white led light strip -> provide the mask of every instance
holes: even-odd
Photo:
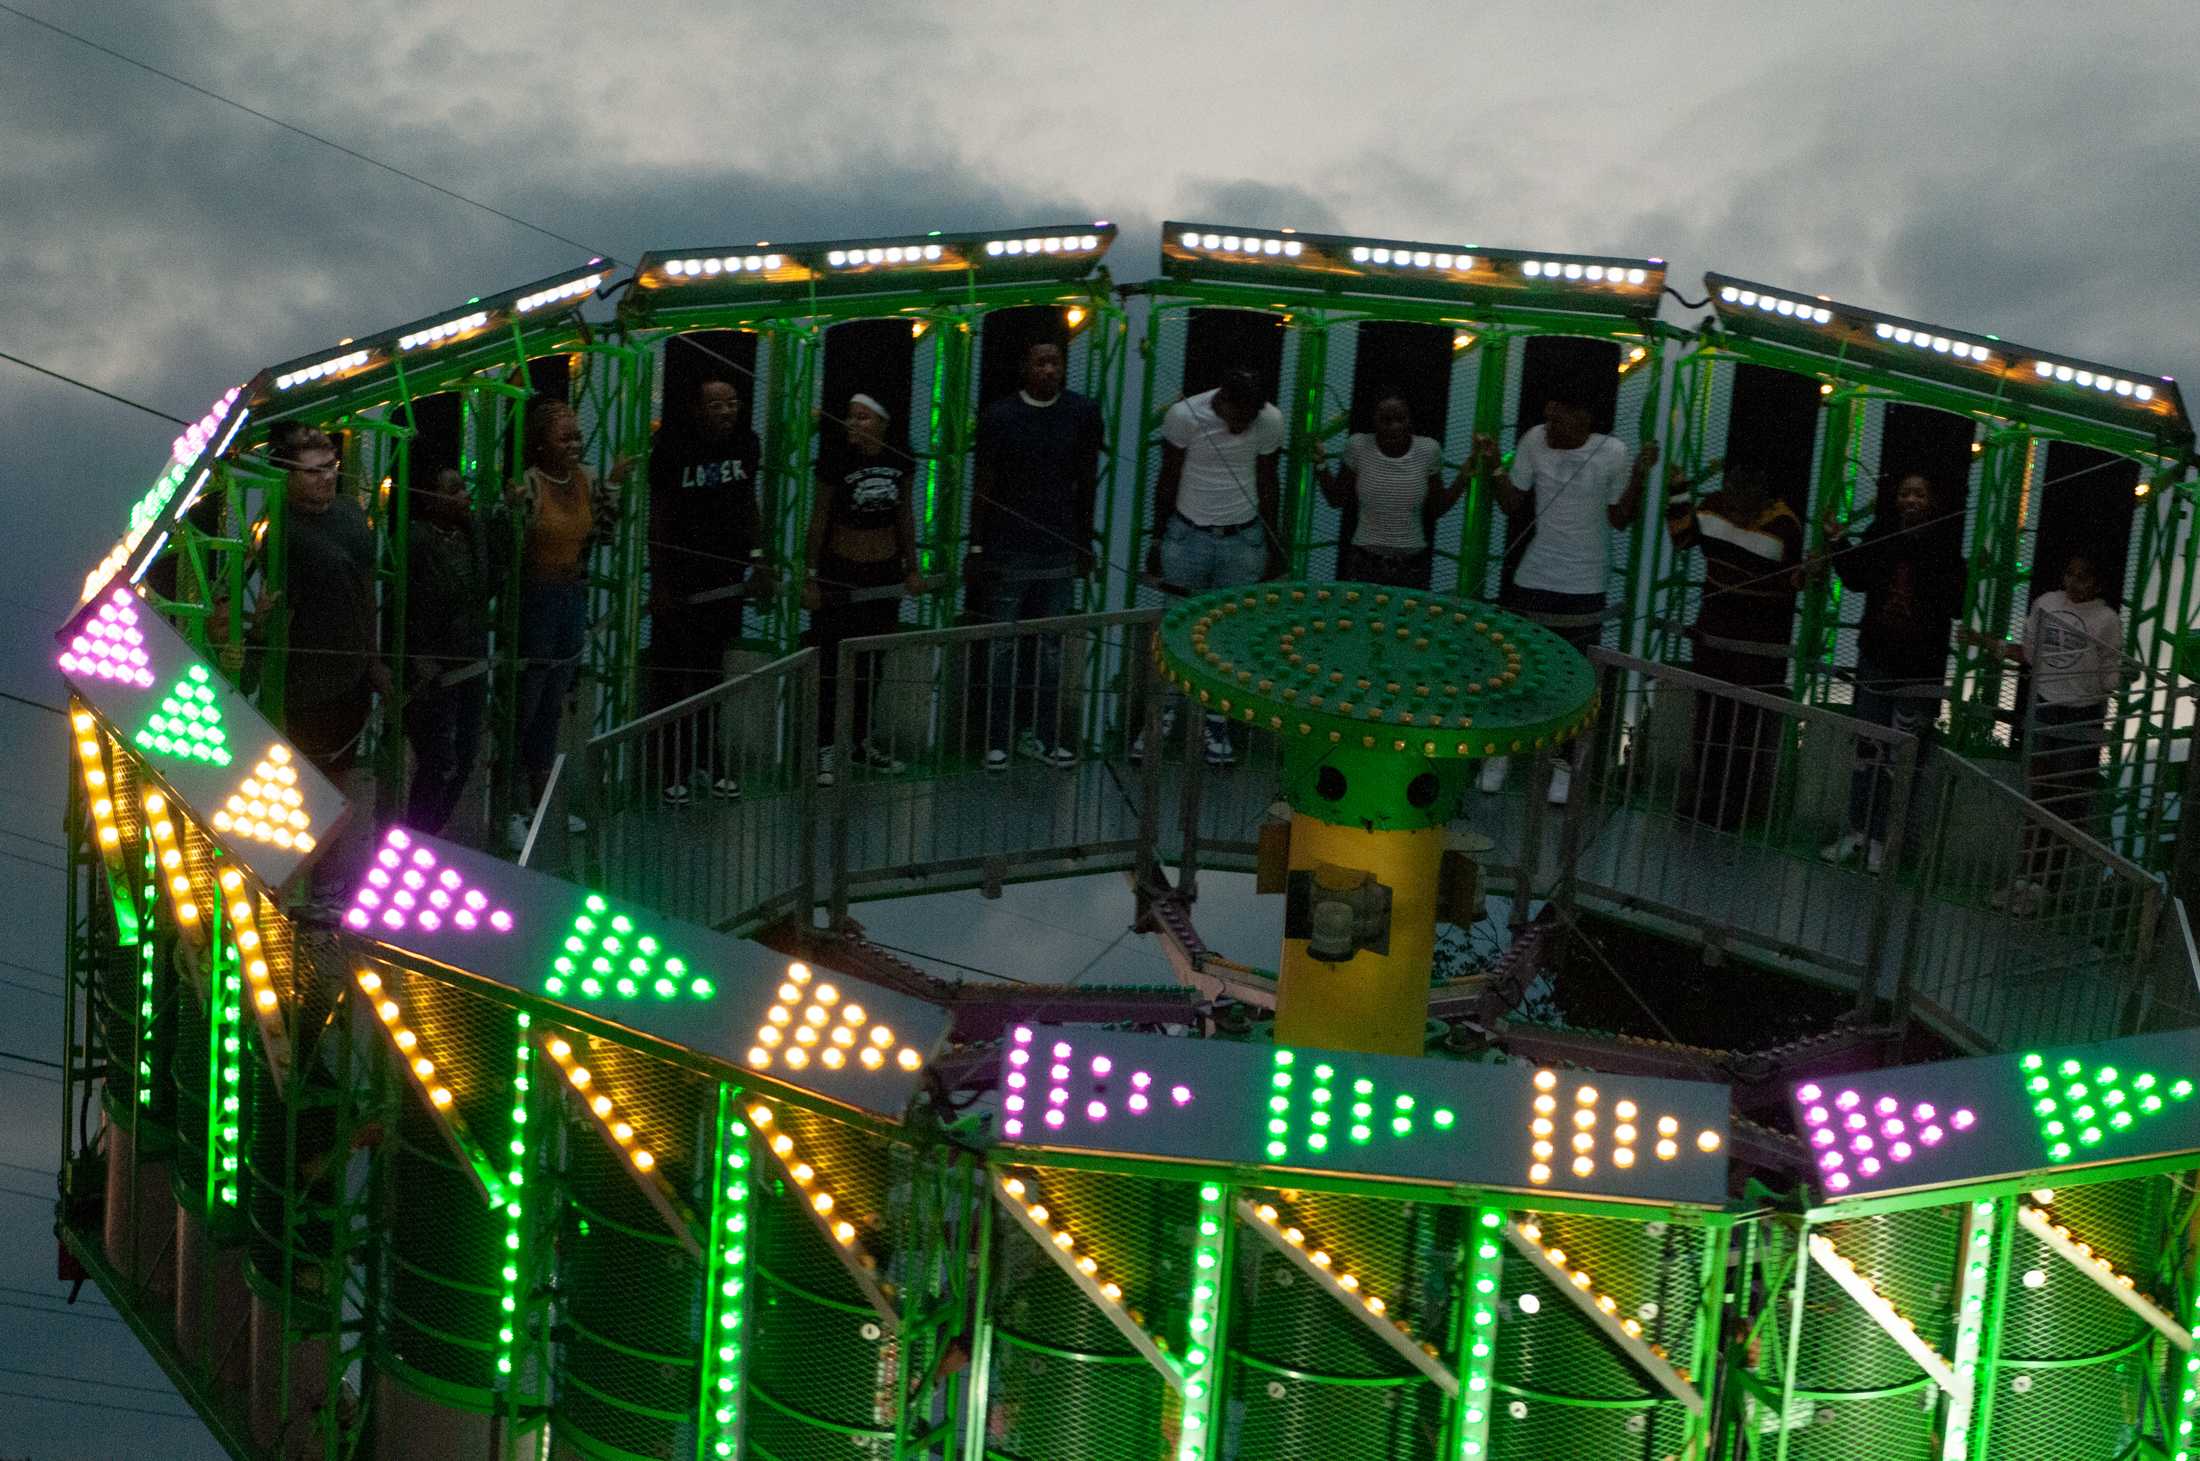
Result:
[[[1918,1335],[1913,1324],[1899,1313],[1825,1236],[1813,1233],[1807,1241],[1812,1259],[1897,1343],[1944,1392],[1955,1389],[1957,1381],[1953,1367]]]
[[[1881,340],[1974,362],[1990,364],[1994,357],[1988,346],[1919,329],[1882,322],[1875,324],[1874,333]]]
[[[1102,246],[1102,240],[1097,234],[1047,236],[1005,240],[989,240],[983,250],[988,257],[1010,257],[1026,255],[1047,255],[1094,252]],[[879,262],[873,257],[879,250],[866,250],[866,262]],[[934,250],[927,247],[926,258],[934,257]]]
[[[1817,301],[1786,297],[1728,284],[1720,289],[1720,297],[1724,302],[1822,326],[1832,323],[1833,313]]]
[[[319,362],[296,371],[279,375],[276,380],[277,390],[283,391],[347,373],[365,365],[369,358],[369,351],[357,350]]]
[[[944,253],[943,245],[935,244],[920,245],[910,244],[830,251],[827,256],[828,265],[835,268],[856,268],[874,265],[903,265],[940,261]]]
[[[1471,271],[1477,261],[1472,254],[1362,245],[1350,249],[1352,262],[1408,268]],[[1604,273],[1600,265],[1599,278]]]
[[[456,337],[486,327],[489,317],[486,312],[479,311],[400,337],[399,350],[408,352],[421,347],[437,345]]]
[[[1648,282],[1648,270],[1638,266],[1529,259],[1522,262],[1520,268],[1524,277],[1571,282],[1618,284],[1641,286]]]
[[[1241,1196],[1236,1203],[1238,1215],[1254,1232],[1396,1352],[1438,1384],[1448,1396],[1458,1396],[1461,1385],[1456,1375],[1436,1354],[1433,1347],[1418,1342],[1403,1321],[1387,1318],[1385,1300],[1363,1291],[1364,1286],[1355,1274],[1339,1270],[1334,1260],[1271,1202],[1255,1203]]]
[[[1303,252],[1303,244],[1299,240],[1268,235],[1242,235],[1186,232],[1178,237],[1178,244],[1187,250],[1228,255],[1242,255],[1247,258],[1264,257],[1298,258]],[[1471,267],[1471,260],[1459,255],[1464,261],[1457,267]],[[1442,255],[1449,261],[1454,256]],[[1443,267],[1453,267],[1448,261]],[[1366,251],[1356,250],[1356,255]]]
[[[2067,1227],[2054,1222],[2036,1206],[2020,1203],[2017,1210],[2018,1223],[2064,1260],[2187,1353],[2194,1351],[2194,1334],[2137,1291],[2134,1278],[2120,1273],[2086,1244],[2075,1239]]]
[[[2034,375],[2042,379],[2049,379],[2144,403],[2154,400],[2157,391],[2153,385],[2108,373],[2039,358],[2033,362]]]
[[[591,294],[602,284],[605,274],[598,272],[543,291],[521,297],[514,305],[516,312],[523,314]]]
[[[661,266],[663,274],[672,278],[709,278],[776,271],[784,266],[784,257],[777,253],[707,257],[692,257],[665,261]]]
[[[1662,1349],[1647,1342],[1637,1319],[1619,1317],[1617,1301],[1607,1294],[1595,1291],[1594,1279],[1583,1269],[1568,1269],[1562,1248],[1541,1246],[1542,1232],[1534,1223],[1508,1225],[1505,1233],[1511,1245],[1623,1352],[1693,1414],[1703,1414],[1705,1401],[1686,1375],[1670,1362]]]

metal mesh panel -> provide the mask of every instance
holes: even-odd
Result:
[[[750,1348],[750,1437],[782,1461],[865,1461],[892,1456],[900,1341],[887,1328],[809,1212],[807,1195],[790,1183],[775,1163],[761,1167],[767,1178],[753,1211],[754,1335]],[[910,1259],[895,1242],[907,1230],[917,1173],[911,1151],[814,1112],[780,1107],[773,1125],[795,1143],[793,1157],[815,1168],[818,1185],[835,1198],[834,1215],[857,1228],[854,1251],[875,1261],[879,1283],[895,1293],[927,1276],[907,1271]]]
[[[992,1262],[994,1347],[988,1441],[991,1454],[1028,1461],[1088,1455],[1158,1456],[1164,1426],[1174,1423],[1175,1397],[1148,1362],[1019,1224],[997,1221]],[[1047,1167],[1030,1175],[1033,1193],[1111,1280],[1121,1285],[1128,1315],[1174,1353],[1184,1348],[1198,1202],[1196,1185]]]
[[[389,1287],[385,1344],[398,1363],[424,1376],[477,1392],[477,1403],[487,1408],[495,1388],[499,1330],[508,1322],[500,1309],[506,1216],[486,1199],[441,1132],[440,1122],[410,1078],[393,1074],[401,1105],[387,1170],[386,1226]],[[454,1098],[451,1108],[492,1161],[503,1155],[513,1134],[511,1075],[518,1032],[514,1011],[436,980],[382,966],[385,986]],[[384,1058],[398,1058],[378,1031]]]
[[[703,1267],[680,1243],[636,1183],[629,1161],[567,1103],[563,1177],[566,1198],[559,1237],[560,1344],[554,1413],[558,1431],[597,1455],[612,1451],[655,1457],[693,1452],[704,1312]],[[708,1157],[716,1087],[699,1075],[600,1040],[585,1052],[595,1089],[610,1097],[658,1158],[655,1169],[689,1204],[694,1204],[699,1154]]]
[[[248,1033],[241,1068],[242,1106],[242,1202],[248,1226],[247,1260],[250,1273],[262,1295],[288,1297],[291,1332],[316,1332],[332,1327],[336,1315],[332,1302],[340,1278],[328,1265],[336,1235],[334,1207],[345,1172],[344,1154],[337,1150],[337,1113],[325,1074],[313,1062],[301,1060],[292,1079],[296,1088],[287,1102],[253,1036]]]
[[[1687,1412],[1611,1343],[1544,1272],[1508,1245],[1499,1289],[1506,1302],[1497,1330],[1491,1454],[1506,1461],[1530,1461],[1563,1449],[1587,1456],[1663,1456],[1673,1453],[1686,1436]],[[1618,1314],[1640,1322],[1644,1340],[1684,1371],[1690,1361],[1700,1310],[1699,1280],[1707,1236],[1702,1229],[1666,1222],[1637,1222],[1573,1215],[1528,1214],[1545,1247],[1564,1251],[1566,1266],[1590,1274],[1595,1291],[1615,1299]]]
[[[1229,1385],[1239,1454],[1401,1458],[1432,1456],[1443,1424],[1444,1396],[1437,1386],[1267,1242],[1242,1233],[1235,1279],[1238,1308],[1230,1328]],[[1442,1206],[1286,1193],[1291,1218],[1389,1306],[1388,1314],[1424,1341],[1440,1341],[1447,1331],[1451,1301],[1450,1269],[1464,1210]]]
[[[2069,1457],[2120,1454],[2133,1436],[2147,1386],[2157,1378],[2146,1346],[2153,1332],[2139,1317],[2071,1267],[2023,1227],[2017,1227],[2003,1271],[2004,1303],[1998,1362],[1981,1370],[1981,1383],[1994,1388],[1988,1454],[2001,1461],[2056,1461]],[[2168,1179],[2155,1178],[2056,1189],[2048,1215],[2145,1290],[2167,1236],[2165,1228],[2174,1191]]]
[[[205,1203],[207,1108],[210,1067],[210,1022],[206,1003],[198,990],[171,971],[174,1017],[164,1032],[172,1052],[169,1065],[173,1090],[172,1110],[178,1148],[172,1168],[172,1180],[178,1203],[194,1212],[203,1213]],[[172,970],[175,951],[171,944],[164,960]]]

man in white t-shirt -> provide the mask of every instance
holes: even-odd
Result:
[[[1279,454],[1286,433],[1281,413],[1265,396],[1251,370],[1231,370],[1218,388],[1180,399],[1168,409],[1162,427],[1163,444],[1155,497],[1154,543],[1147,566],[1171,591],[1193,593],[1256,582],[1281,572],[1288,556],[1280,518]],[[1206,717],[1205,754],[1210,764],[1227,765],[1236,759],[1227,722],[1217,714]],[[1181,696],[1172,694],[1164,714],[1164,733],[1173,725]],[[1142,737],[1132,742],[1133,759],[1143,753]]]
[[[1548,392],[1543,423],[1521,435],[1508,472],[1493,438],[1481,434],[1475,441],[1476,459],[1500,507],[1512,518],[1531,513],[1533,527],[1500,599],[1504,606],[1533,620],[1546,621],[1559,636],[1581,650],[1598,642],[1605,607],[1610,533],[1630,528],[1638,515],[1645,482],[1659,455],[1654,441],[1633,456],[1617,438],[1594,431],[1586,382],[1561,381]],[[1501,790],[1508,767],[1505,757],[1486,761],[1478,783],[1486,793]],[[1570,767],[1563,760],[1555,767],[1548,795],[1552,804],[1564,804],[1570,790]]]

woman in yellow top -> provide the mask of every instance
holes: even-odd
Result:
[[[533,807],[540,799],[555,760],[565,701],[576,676],[587,629],[587,560],[592,544],[616,530],[617,504],[610,487],[624,483],[629,464],[623,460],[613,467],[606,482],[598,481],[581,462],[586,442],[576,410],[560,397],[537,396],[527,402],[522,453],[524,473],[509,495],[523,528],[518,640],[521,664],[516,707],[518,753],[528,811],[515,810],[507,821],[507,839],[515,850],[524,843]],[[568,831],[578,833],[587,829],[579,817],[568,815]]]

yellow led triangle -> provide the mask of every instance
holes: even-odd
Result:
[[[280,742],[274,744],[211,819],[216,832],[307,853],[315,846],[291,750]]]

